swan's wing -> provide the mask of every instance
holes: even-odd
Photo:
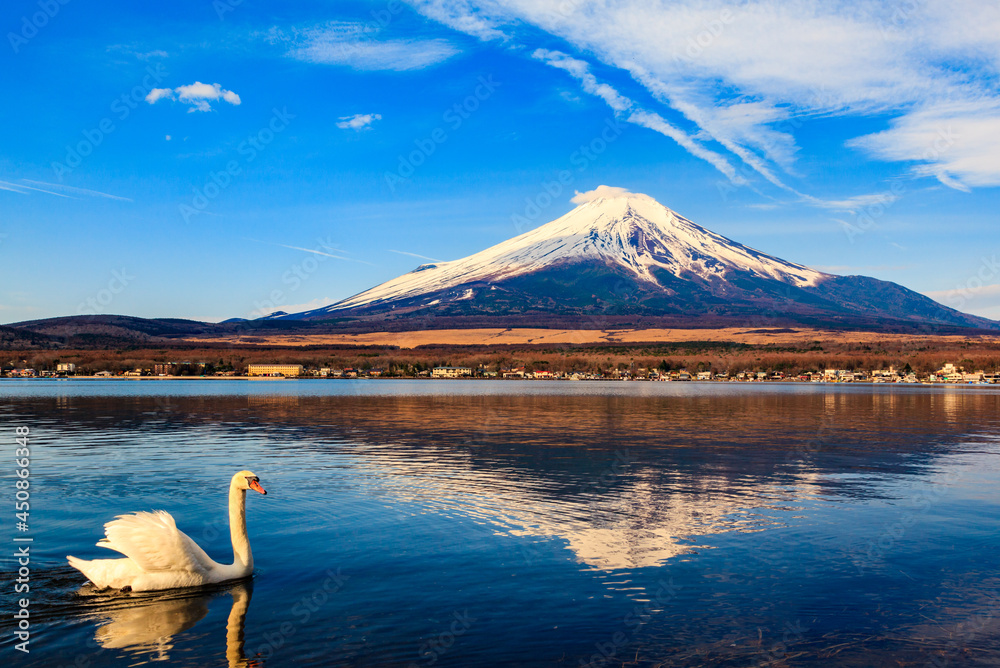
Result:
[[[171,515],[165,511],[141,512],[120,516],[105,525],[106,538],[96,544],[117,551],[128,557],[144,571],[185,570],[203,573],[211,569],[215,564],[195,542],[177,528]]]

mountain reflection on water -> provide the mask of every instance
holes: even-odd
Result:
[[[794,652],[797,664],[943,660],[955,666],[974,654],[1000,661],[992,621],[955,645],[956,632],[996,608],[1000,576],[995,567],[1000,394],[991,388],[923,388],[705,384],[357,381],[249,383],[195,382],[31,385],[16,394],[0,383],[0,416],[32,424],[41,451],[38,497],[51,522],[37,541],[57,580],[72,579],[59,562],[65,553],[107,557],[91,546],[103,523],[119,512],[163,507],[218,561],[230,554],[223,513],[225,481],[233,468],[248,466],[260,475],[270,495],[248,502],[248,520],[257,569],[253,607],[246,613],[247,655],[269,665],[334,663],[380,665],[614,664],[594,660],[595,647],[621,631],[628,642],[611,655],[640,665],[779,663]],[[178,630],[151,628],[152,642],[123,641],[134,651],[234,663],[205,629],[216,627],[195,598],[183,604],[163,602]],[[95,630],[105,658],[122,646],[101,639],[135,637],[126,612]],[[45,595],[65,610],[62,631],[85,630],[94,618],[62,599],[60,584]],[[445,651],[434,643],[464,611],[476,620]],[[340,593],[324,592],[321,583],[341,568],[350,576]],[[72,485],[57,473],[73,470]]]

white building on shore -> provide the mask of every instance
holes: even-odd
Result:
[[[472,369],[469,367],[435,367],[432,372],[432,378],[457,378],[472,375]]]
[[[247,376],[297,377],[303,374],[303,365],[281,364],[249,364]]]

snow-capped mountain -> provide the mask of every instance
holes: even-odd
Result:
[[[771,319],[814,324],[874,324],[883,319],[991,328],[997,323],[954,311],[900,286],[871,278],[835,276],[763,253],[701,227],[645,195],[603,186],[588,194],[590,199],[560,218],[480,252],[458,260],[421,265],[413,271],[324,308],[280,318],[295,319],[393,320],[418,314],[438,318],[474,318],[477,325],[486,317],[498,324],[550,316],[630,316],[710,319],[702,324],[748,319],[765,311]]]
[[[413,271],[328,307],[327,312],[434,293],[474,282],[492,283],[541,270],[561,262],[596,261],[623,268],[638,280],[653,284],[659,284],[651,269],[658,267],[679,278],[687,274],[705,279],[722,278],[730,271],[743,271],[755,276],[787,282],[798,287],[814,286],[827,275],[762,253],[700,227],[642,193],[604,196],[586,202],[560,218],[533,230],[460,260],[423,265]],[[463,291],[456,299],[467,299],[472,296]]]

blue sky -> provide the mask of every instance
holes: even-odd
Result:
[[[146,3],[14,0],[0,10],[4,123],[0,124],[0,322],[93,312],[213,320],[326,305],[410,270],[427,258],[449,261],[480,250],[570,211],[572,194],[605,184],[647,194],[703,226],[769,253],[827,271],[890,279],[965,311],[1000,319],[1000,193],[1000,5],[924,0],[893,2],[681,2],[553,0],[441,0],[265,3],[253,0]],[[555,180],[562,169],[572,174],[568,186]]]

